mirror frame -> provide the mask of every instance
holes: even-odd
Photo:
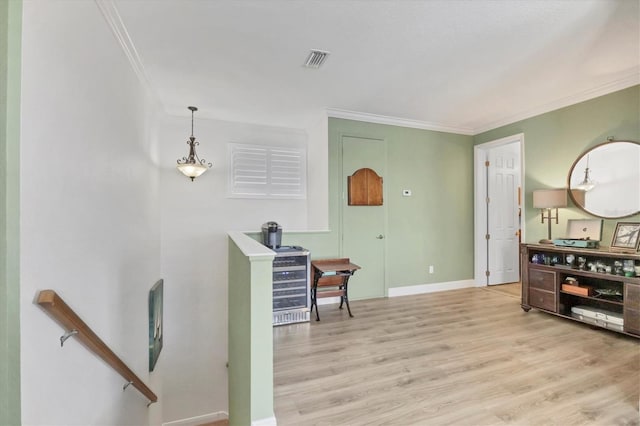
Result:
[[[571,177],[577,164],[587,155],[594,150],[609,144],[618,143],[622,142],[636,144],[640,150],[640,142],[629,140],[615,140],[611,138],[604,142],[596,145],[581,153],[573,163],[569,171],[567,178],[567,189],[569,197],[577,208],[592,216],[605,219],[620,219],[636,215],[640,213],[640,209],[634,212],[623,216],[604,216],[590,211],[576,200],[573,194],[571,186]]]

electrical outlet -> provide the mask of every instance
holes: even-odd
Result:
[[[429,274],[433,274],[434,272],[434,267],[433,265],[429,265]]]

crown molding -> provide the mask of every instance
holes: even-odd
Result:
[[[640,84],[640,72],[637,70],[634,71],[616,80],[588,90],[544,104],[535,107],[531,109],[502,119],[484,124],[474,129],[473,134],[475,135],[526,119],[589,100],[631,87]]]
[[[151,84],[146,71],[135,46],[132,40],[117,8],[113,0],[93,0],[102,14],[106,22],[122,49],[134,72],[145,89],[152,99],[161,110],[165,110],[157,94]]]
[[[616,80],[588,90],[566,97],[558,99],[553,101],[502,119],[485,123],[474,128],[453,126],[395,117],[331,108],[326,110],[328,117],[346,119],[381,124],[453,133],[473,136],[491,130],[529,118],[602,96],[640,84],[640,71],[634,71]]]
[[[327,115],[332,118],[338,118],[359,121],[396,126],[428,130],[467,135],[473,135],[473,129],[464,127],[457,127],[426,122],[417,120],[405,119],[401,118],[353,111],[329,108],[327,111]]]
[[[476,127],[455,126],[410,119],[332,108],[325,109],[328,117],[404,127],[452,133],[472,136],[532,117],[582,102],[636,85],[640,84],[640,71],[636,69],[614,81],[602,85],[576,94],[555,100],[498,120],[481,123]],[[122,49],[137,77],[159,109],[167,114],[167,110],[161,102],[157,92],[153,89],[144,66],[115,4],[114,0],[94,0],[109,27]]]

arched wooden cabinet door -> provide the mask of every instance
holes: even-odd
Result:
[[[383,179],[373,170],[369,168],[361,168],[348,177],[348,205],[378,206],[383,205]]]

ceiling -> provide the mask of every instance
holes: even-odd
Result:
[[[640,1],[636,0],[207,0],[98,0],[122,43],[139,75],[146,81],[166,112],[173,115],[188,115],[187,105],[198,105],[200,117],[299,128],[310,126],[327,109],[330,115],[469,134],[474,134],[508,123],[640,83]],[[311,48],[331,52],[321,69],[302,67]]]

